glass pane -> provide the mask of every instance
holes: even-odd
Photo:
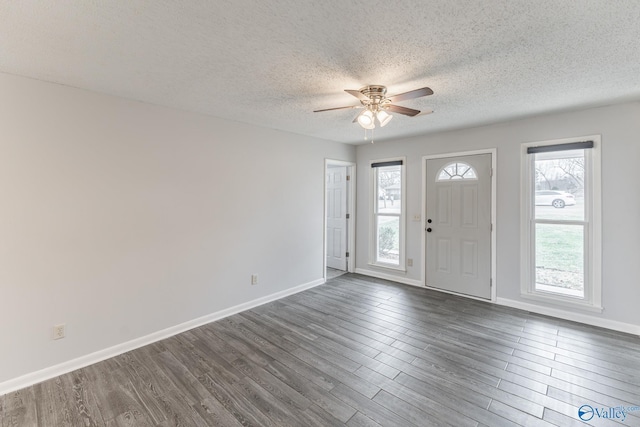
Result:
[[[584,225],[552,224],[536,224],[535,231],[535,291],[551,292],[569,296],[584,297]]]
[[[466,179],[477,179],[477,177],[475,171],[472,167],[469,167],[465,173],[463,173],[463,178]]]
[[[399,240],[400,232],[399,230],[400,218],[395,216],[391,217],[382,215],[377,217],[377,257],[376,261],[395,265],[399,265]]]
[[[392,213],[401,214],[401,197],[402,193],[401,182],[401,165],[396,166],[389,166],[376,168],[377,173],[376,180],[378,194],[377,207],[377,213]]]
[[[446,170],[442,170],[439,175],[437,179],[438,181],[443,180],[448,180],[452,177],[451,176]]]
[[[436,181],[450,180],[471,179],[478,179],[475,170],[469,165],[465,163],[460,162],[455,162],[449,164],[442,169],[438,175]]]
[[[535,185],[534,189],[535,219],[585,220],[585,149],[575,150],[545,153],[538,153],[534,155]]]

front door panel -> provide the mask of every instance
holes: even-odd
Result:
[[[491,297],[491,154],[476,155],[427,160],[426,205],[426,282],[428,286],[488,299]]]

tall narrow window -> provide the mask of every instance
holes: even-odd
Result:
[[[399,269],[404,267],[404,172],[403,159],[394,159],[372,163],[372,219],[370,263],[380,266]]]
[[[600,211],[599,138],[592,137],[588,140],[556,141],[524,145],[523,153],[523,293],[530,296],[599,307],[600,303]]]

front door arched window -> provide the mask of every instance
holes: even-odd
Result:
[[[468,164],[463,162],[454,162],[450,163],[443,167],[437,175],[436,181],[461,180],[477,180],[477,174],[474,168]]]

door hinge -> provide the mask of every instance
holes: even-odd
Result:
[[[347,175],[346,177],[346,181],[350,181],[350,175]]]
[[[490,287],[494,286],[493,285],[493,281],[494,280],[490,279]]]
[[[493,176],[493,168],[490,168],[490,176]]]
[[[490,227],[490,231],[493,231],[493,225],[491,222]]]
[[[350,215],[348,212],[346,215],[346,219],[350,219]]]
[[[346,258],[350,257],[349,256],[349,252],[346,252]]]

